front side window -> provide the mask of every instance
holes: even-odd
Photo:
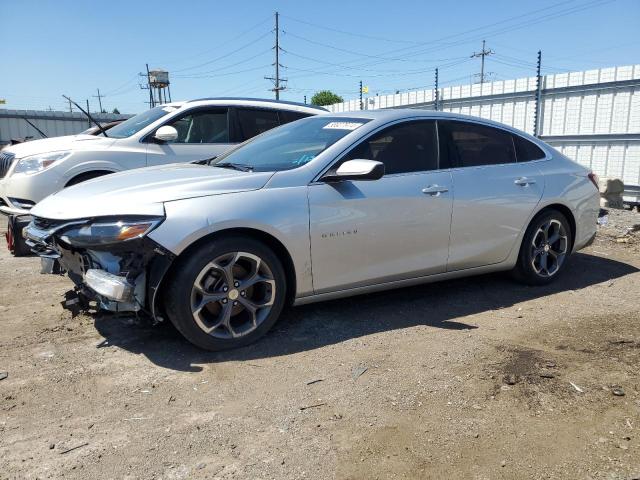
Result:
[[[238,120],[240,125],[241,137],[242,141],[245,141],[266,131],[279,126],[278,112],[274,110],[252,109],[237,109]]]
[[[206,144],[229,143],[229,132],[228,109],[217,108],[192,111],[167,124],[175,128],[178,133],[178,138],[172,143],[177,144]]]
[[[276,171],[289,170],[305,165],[336,142],[359,128],[371,120],[359,118],[316,116],[287,124],[268,131],[259,136],[255,137],[234,150],[220,156],[212,166],[232,164],[255,171]]]
[[[515,159],[514,145],[511,134],[499,129],[479,124],[457,121],[439,121],[441,148],[440,147],[441,156],[446,157],[448,164],[454,167],[467,167],[514,163]]]
[[[137,133],[149,125],[177,109],[178,108],[166,105],[164,106],[159,106],[134,116],[108,130],[107,136],[114,138],[127,138]]]
[[[359,144],[344,157],[341,162],[353,159],[367,159],[382,162],[385,166],[385,175],[433,170],[438,169],[438,157],[436,127],[435,121],[411,121],[389,127],[373,135]]]

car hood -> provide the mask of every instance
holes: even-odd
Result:
[[[118,215],[164,215],[163,203],[182,199],[261,189],[272,176],[274,172],[243,172],[229,169],[189,164],[172,164],[163,166],[142,168],[108,175],[67,188],[47,197],[36,205],[30,212],[35,216],[59,220]]]
[[[12,153],[18,158],[57,151],[72,150],[95,150],[107,148],[111,146],[115,139],[102,136],[97,136],[80,134],[76,135],[48,138],[29,141],[9,147],[4,149],[5,152]]]

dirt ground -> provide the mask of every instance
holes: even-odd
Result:
[[[135,318],[83,314],[74,318],[59,305],[70,283],[65,277],[40,275],[38,258],[11,258],[0,243],[0,371],[9,373],[0,383],[0,478],[140,479],[382,479],[401,478],[440,479],[640,479],[640,232],[625,233],[632,224],[640,224],[640,214],[612,211],[593,246],[574,256],[565,274],[550,287],[523,287],[502,274],[476,277],[290,309],[271,333],[255,346],[215,355],[193,348],[169,326],[154,327]]]

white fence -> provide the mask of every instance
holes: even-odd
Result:
[[[600,176],[621,178],[627,184],[640,185],[640,65],[632,65],[543,76],[541,110],[540,137],[568,156],[591,168]],[[497,121],[531,133],[534,128],[536,77],[444,87],[438,90],[439,110],[481,117]],[[404,108],[420,108],[435,109],[435,90],[431,89],[387,95],[365,97],[363,101],[365,109]],[[360,110],[359,99],[328,106],[332,112],[353,111]]]
[[[29,137],[36,139],[42,138],[39,132],[23,119],[26,118],[49,137],[76,134],[92,126],[85,115],[79,112],[72,112],[21,110],[0,109],[0,146],[9,143],[11,139]],[[127,119],[131,115],[126,115],[106,113],[92,113],[92,117],[97,121],[103,123]]]

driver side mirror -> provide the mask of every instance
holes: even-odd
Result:
[[[349,160],[340,165],[335,172],[324,175],[321,180],[329,183],[332,182],[337,182],[345,180],[377,180],[383,177],[385,172],[385,168],[383,163],[377,161],[365,159],[355,159],[353,160]]]
[[[175,128],[171,126],[166,125],[157,129],[153,137],[156,140],[162,143],[171,142],[177,140],[178,136],[178,132]]]

